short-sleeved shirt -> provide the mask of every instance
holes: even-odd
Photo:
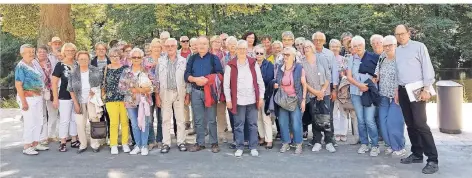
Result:
[[[34,65],[29,65],[25,63],[21,60],[17,65],[15,69],[15,81],[23,82],[22,83],[23,90],[28,91],[41,92],[44,86],[44,84],[41,73],[41,69],[37,67]]]
[[[372,79],[372,76],[368,74],[365,74],[359,73],[359,69],[361,62],[362,64],[361,59],[358,55],[353,55],[355,56],[351,56],[348,61],[348,70],[350,70],[352,74],[352,77],[358,82],[363,83],[368,79]],[[358,87],[354,85],[350,85],[350,94],[357,95],[362,95],[362,93]]]
[[[117,69],[113,69],[107,68],[107,73],[105,79],[106,80],[105,85],[106,98],[105,101],[108,102],[117,102],[124,101],[124,96],[119,90],[118,86],[120,78],[124,70],[124,69],[128,68],[127,66],[123,66]]]
[[[60,78],[60,83],[59,87],[58,98],[61,100],[70,100],[71,98],[71,96],[68,90],[67,91],[68,79],[69,78],[71,73],[72,67],[67,65],[62,62],[58,62],[55,67],[52,75],[56,77]]]

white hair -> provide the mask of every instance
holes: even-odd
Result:
[[[23,44],[20,48],[20,54],[22,54],[26,48],[33,48],[34,50],[34,46],[30,44]]]
[[[315,32],[312,36],[312,40],[316,38],[314,37],[318,34],[321,34],[324,40],[326,40],[326,38],[325,34],[319,31]]]
[[[190,39],[189,44],[195,43],[197,40],[198,39],[194,37]]]
[[[329,43],[329,46],[334,45],[336,44],[341,46],[341,42],[339,40],[335,39],[331,39]]]
[[[348,32],[344,32],[343,34],[342,32],[341,39],[342,40],[346,37],[351,37],[352,38],[353,37],[352,33]]]
[[[303,43],[305,40],[305,38],[303,37],[299,37],[295,39],[295,44],[299,43]]]
[[[75,46],[73,43],[66,43],[62,46],[61,51],[61,53],[64,57],[65,55],[65,48],[70,47],[68,48],[73,48],[76,52],[77,50],[76,44]]]
[[[370,43],[372,44],[374,40],[379,40],[381,43],[383,39],[383,36],[378,34],[375,34],[371,36],[370,39]]]
[[[310,46],[312,49],[312,51],[315,51],[315,47],[313,43],[314,42],[312,42],[309,40],[305,40],[303,43],[303,44],[305,47]]]
[[[180,41],[183,40],[184,37],[186,37],[188,40],[188,37],[186,36],[182,36],[179,38]]]
[[[170,33],[168,31],[164,31],[160,34],[160,38],[170,38]]]
[[[290,31],[286,31],[282,33],[282,38],[285,37],[289,37],[293,39],[294,39],[294,34]]]
[[[261,44],[258,45],[254,47],[254,51],[256,51],[260,49],[262,50],[265,55],[266,53],[265,47]]]
[[[140,56],[140,57],[144,57],[144,52],[139,48],[133,48],[130,52],[129,54],[131,55],[136,52],[138,52]]]
[[[384,37],[382,41],[383,44],[397,44],[397,40],[396,37],[392,36],[393,35],[389,35],[385,37]]]
[[[271,44],[271,46],[276,45],[281,45],[279,46],[283,47],[283,43],[277,40],[275,41]]]
[[[282,50],[284,51],[288,51],[291,55],[295,56],[297,51],[296,50],[295,48],[291,47],[286,47]]]
[[[354,46],[356,44],[361,44],[365,45],[365,39],[362,37],[357,35],[353,37],[351,41],[351,45]]]
[[[175,38],[168,38],[165,42],[166,44],[171,42],[176,45],[177,45],[178,42],[177,41]]]
[[[226,38],[225,45],[228,46],[230,42],[233,42],[238,43],[238,42],[237,38],[233,36],[230,36]]]
[[[244,48],[248,48],[248,42],[245,40],[239,40],[237,43],[237,48],[242,48],[239,46],[242,46]]]

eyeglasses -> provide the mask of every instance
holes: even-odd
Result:
[[[111,55],[110,58],[120,58],[120,56],[118,55]]]
[[[294,40],[291,38],[286,38],[281,40],[284,42],[289,42]]]
[[[142,59],[142,57],[136,56],[130,58],[134,60],[138,59]]]
[[[404,33],[395,33],[395,36],[400,37],[398,36],[403,36],[407,34],[407,32],[402,32]]]
[[[387,45],[383,45],[384,48],[390,48],[394,46],[394,44],[391,44]]]
[[[222,41],[226,41],[226,37],[225,39],[222,39]]]
[[[188,40],[183,40],[179,42],[183,43],[188,43],[190,41]]]
[[[75,52],[77,50],[65,50],[65,52]]]
[[[292,56],[290,54],[286,53],[284,53],[283,56],[288,58],[288,57]]]
[[[264,53],[257,52],[254,54],[259,55],[264,55]]]
[[[295,45],[297,46],[303,46],[303,44],[301,43],[297,44]]]
[[[176,47],[176,45],[165,45],[166,48]]]

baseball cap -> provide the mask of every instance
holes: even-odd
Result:
[[[60,41],[62,40],[58,37],[56,36],[52,38],[51,41],[51,42]]]

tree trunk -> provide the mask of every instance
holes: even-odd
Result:
[[[70,18],[71,10],[71,4],[58,4],[52,5],[42,4],[40,6],[39,35],[38,42],[37,40],[38,45],[47,45],[49,41],[50,41],[52,37],[56,36],[60,37],[63,42],[75,42],[75,31],[71,22],[71,16]]]

